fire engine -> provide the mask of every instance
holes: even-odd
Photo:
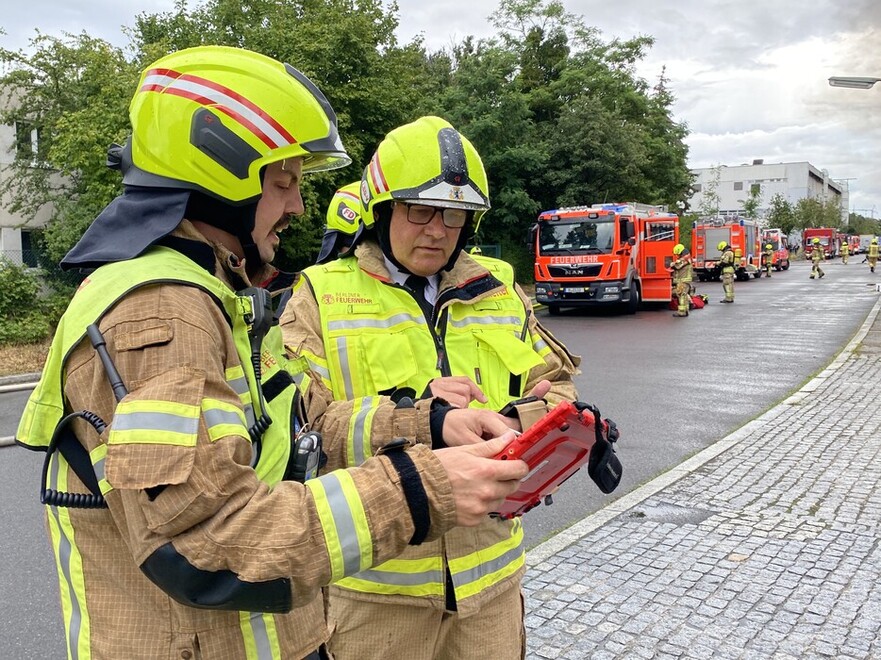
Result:
[[[541,212],[530,232],[530,248],[535,258],[536,301],[547,305],[550,314],[558,314],[562,307],[620,305],[629,313],[635,313],[641,301],[669,302],[672,291],[672,278],[669,268],[672,258],[672,249],[679,240],[679,217],[662,207],[633,203],[615,203],[562,208]]]
[[[840,239],[837,230],[833,228],[823,227],[817,228],[805,228],[802,237],[804,250],[806,259],[811,259],[811,253],[813,249],[813,238],[819,238],[820,247],[824,250],[826,260],[832,258],[838,255]]]
[[[717,245],[723,241],[734,249],[735,257],[735,275],[738,280],[747,280],[751,274],[755,278],[761,277],[761,231],[755,221],[735,216],[716,216],[707,218],[702,218],[694,225],[692,237],[694,271],[700,281],[721,278],[721,270],[718,264],[721,254]]]
[[[765,245],[771,244],[773,251],[772,264],[775,270],[788,270],[790,266],[790,255],[786,236],[781,229],[775,228],[763,229],[761,242],[763,250]]]

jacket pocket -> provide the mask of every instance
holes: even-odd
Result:
[[[373,389],[367,394],[372,394],[408,385],[417,374],[418,367],[415,354],[408,338],[401,331],[384,334],[366,334],[360,337],[360,347],[363,361],[372,381]]]

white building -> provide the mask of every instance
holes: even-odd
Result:
[[[688,202],[688,208],[693,212],[698,212],[702,207],[705,192],[713,190],[714,181],[719,201],[719,212],[723,215],[743,215],[743,206],[753,189],[758,189],[760,195],[758,217],[765,218],[773,197],[779,193],[789,204],[795,205],[800,199],[809,198],[837,203],[841,209],[843,225],[848,221],[849,195],[846,181],[837,181],[830,178],[826,170],[821,170],[807,162],[765,164],[763,160],[754,160],[752,164],[693,169],[694,181],[692,187],[693,193]]]
[[[9,210],[10,199],[4,195],[0,200],[0,257],[19,265],[26,263],[31,266],[36,266],[35,257],[31,239],[34,231],[44,227],[51,215],[51,209],[47,206],[42,207],[34,218],[26,218]],[[0,125],[0,190],[4,186],[10,174],[9,167],[13,162],[17,153],[25,155],[31,154],[34,158],[34,166],[38,166],[36,160],[38,132],[29,121],[17,121],[12,125]],[[0,102],[9,102],[9,97],[0,99]]]

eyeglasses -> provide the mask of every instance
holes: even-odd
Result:
[[[438,213],[441,215],[442,221],[445,227],[450,228],[462,228],[468,220],[470,211],[461,209],[432,207],[434,206],[418,205],[410,204],[402,202],[396,202],[396,204],[401,204],[407,208],[407,218],[410,223],[418,225],[425,225],[431,222]]]

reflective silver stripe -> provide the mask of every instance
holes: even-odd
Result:
[[[50,462],[50,469],[49,488],[53,490],[58,490],[58,486],[59,464],[60,453],[57,453]]]
[[[132,412],[130,413],[118,413],[113,417],[112,427],[114,431],[167,431],[190,435],[195,435],[198,431],[199,417],[185,417],[168,413],[152,412]]]
[[[106,457],[102,457],[102,458],[94,462],[93,465],[96,476],[99,482],[105,478],[105,465]]]
[[[250,390],[248,386],[247,380],[244,376],[227,381],[233,390],[240,396],[248,394]]]
[[[330,371],[325,367],[314,362],[310,360],[308,362],[311,370],[320,375],[324,380],[330,381]],[[299,374],[299,376],[302,380],[303,374]]]
[[[365,441],[364,433],[366,420],[370,412],[373,408],[373,397],[364,397],[362,401],[361,409],[356,413],[352,435],[353,449],[353,454],[352,458],[354,466],[360,466],[367,458],[364,445]]]
[[[252,427],[256,421],[256,419],[252,405],[242,398],[250,394],[247,379],[243,376],[226,381],[230,386],[242,400],[245,416],[247,426]]]
[[[534,342],[533,346],[536,351],[539,352],[549,348],[548,344],[542,339],[538,339],[538,340]]]
[[[357,573],[352,577],[376,583],[394,586],[416,586],[425,585],[433,583],[443,584],[444,578],[442,570],[431,570],[409,573],[411,572],[392,572],[370,569]]]
[[[58,528],[59,542],[57,550],[59,564],[63,578],[66,582],[70,599],[71,614],[68,624],[69,631],[67,643],[70,656],[70,660],[77,660],[79,656],[79,640],[82,622],[82,612],[71,574],[71,563],[72,547],[60,518],[58,507],[54,506],[48,506],[48,510],[55,520]],[[52,462],[50,484],[50,488],[57,491],[58,485],[60,454],[56,454]]]
[[[336,339],[337,350],[344,383],[345,398],[348,400],[354,399],[352,378],[348,354],[347,341],[345,337],[340,337]]]
[[[246,422],[249,428],[253,426],[256,422],[256,418],[252,404],[244,404],[244,411]]]
[[[241,426],[243,422],[237,413],[230,411],[213,408],[202,411],[207,425],[210,427],[226,424]]]
[[[458,319],[451,319],[450,324],[454,327],[461,328],[472,324],[505,326],[503,325],[512,325],[520,328],[522,324],[522,318],[515,316],[506,317],[494,316],[469,316]]]
[[[249,615],[249,621],[253,636],[257,653],[258,660],[273,660],[273,655],[265,620],[262,613],[252,611]]]
[[[390,328],[403,323],[409,322],[424,325],[425,321],[424,315],[414,316],[410,314],[403,313],[384,319],[369,318],[369,319],[330,321],[328,324],[328,330],[331,331],[356,329],[367,328]]]
[[[501,569],[515,561],[523,555],[523,550],[520,544],[518,546],[509,550],[500,556],[492,560],[483,562],[473,568],[455,573],[451,571],[451,575],[454,586],[458,588],[478,580],[489,574],[497,571]]]
[[[361,568],[361,549],[359,545],[359,539],[351,509],[340,482],[336,475],[330,473],[319,478],[324,488],[330,510],[333,517],[344,565],[344,575],[352,575]]]

